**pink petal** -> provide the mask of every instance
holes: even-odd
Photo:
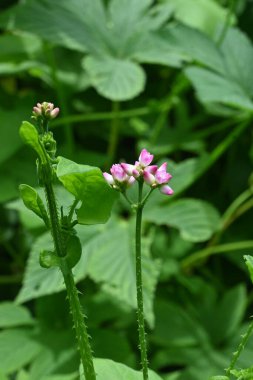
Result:
[[[156,182],[155,179],[154,175],[153,175],[148,171],[146,171],[146,168],[143,172],[143,176],[144,180],[148,185],[152,185]]]
[[[141,166],[145,167],[149,165],[152,161],[154,157],[153,155],[149,153],[146,149],[143,149],[140,154],[139,158],[139,162]]]
[[[158,169],[158,171],[165,171],[166,173],[167,167],[167,162],[164,162]]]
[[[130,177],[129,178],[127,182],[127,187],[131,187],[136,181],[136,179],[132,176]]]
[[[129,164],[125,163],[122,163],[121,166],[126,174],[130,176],[134,175],[133,174],[133,170],[136,169],[134,165]]]
[[[151,165],[149,166],[148,166],[145,168],[145,172],[146,171],[152,174],[155,174],[158,168],[158,166],[156,165]]]
[[[164,171],[160,171],[158,169],[155,175],[156,182],[159,184],[163,184],[168,183],[172,176],[168,173]]]
[[[171,195],[175,192],[167,185],[163,185],[165,186],[162,186],[159,188],[160,192],[166,195]]]
[[[109,173],[105,172],[104,171],[103,175],[106,181],[109,185],[111,185],[115,184],[113,177]]]
[[[60,111],[61,110],[57,107],[53,109],[50,113],[51,118],[56,118]]]
[[[115,181],[121,182],[125,181],[127,178],[127,176],[125,172],[121,166],[120,164],[113,164],[110,170],[113,177]]]

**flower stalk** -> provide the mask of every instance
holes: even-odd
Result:
[[[139,347],[140,351],[143,380],[149,380],[148,369],[147,344],[145,328],[144,307],[142,270],[141,236],[142,228],[142,217],[143,209],[152,192],[158,188],[163,195],[172,195],[173,191],[168,185],[169,180],[172,178],[171,174],[167,172],[167,163],[163,163],[158,169],[158,165],[150,165],[154,157],[154,156],[145,149],[143,149],[140,154],[139,159],[134,165],[126,163],[112,165],[109,173],[103,173],[108,185],[117,191],[121,192],[124,197],[131,207],[136,213],[135,238],[135,256],[136,278],[137,317],[138,329]],[[126,193],[129,188],[138,182],[138,201],[135,203],[128,197]],[[144,195],[144,185],[149,186],[149,190]]]

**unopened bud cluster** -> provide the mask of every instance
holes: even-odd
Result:
[[[49,102],[44,102],[42,103],[36,103],[38,104],[34,107],[33,108],[33,118],[36,119],[41,118],[49,120],[56,118],[60,111],[58,107],[54,107],[54,104]]]
[[[115,189],[121,191],[125,191],[129,187],[133,185],[137,181],[142,180],[148,185],[152,188],[158,188],[163,194],[168,195],[172,195],[173,191],[169,185],[168,187],[168,182],[173,176],[165,170],[167,170],[167,162],[163,163],[159,168],[157,165],[150,165],[153,160],[154,156],[145,149],[143,149],[140,154],[138,162],[137,160],[134,165],[132,165],[127,163],[115,164],[111,166],[110,173],[103,173],[105,179],[110,186]]]

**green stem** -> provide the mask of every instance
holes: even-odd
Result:
[[[253,247],[253,241],[249,240],[251,241],[245,241],[230,243],[214,246],[208,247],[198,251],[194,253],[182,261],[181,266],[182,269],[188,269],[198,262],[203,259],[205,259],[214,254],[224,253],[226,252],[238,250],[248,249],[252,249]]]
[[[231,19],[233,15],[235,7],[236,2],[234,1],[236,0],[230,0],[230,3],[226,18],[226,19],[221,32],[219,38],[217,42],[217,45],[220,46],[223,42],[226,36],[229,26],[231,22]]]
[[[231,362],[229,366],[226,370],[226,375],[230,377],[231,372],[235,366],[235,365],[243,350],[253,330],[253,321],[252,321],[249,326],[245,334],[242,335],[242,339],[240,343],[236,352],[234,352]]]
[[[141,247],[141,233],[142,213],[143,207],[142,202],[142,198],[143,182],[139,182],[139,192],[138,203],[136,213],[136,279],[137,301],[137,316],[139,336],[139,344],[141,356],[141,360],[143,376],[143,380],[148,380],[148,368],[147,351],[147,347],[145,329],[143,298],[142,272]]]
[[[106,168],[107,170],[111,166],[114,161],[116,154],[119,139],[120,127],[119,119],[118,114],[120,110],[120,103],[118,102],[113,102],[112,109],[113,112],[115,116],[113,120],[112,120],[108,145],[107,154],[108,159],[106,164]]]
[[[185,80],[185,79],[180,73],[179,77],[177,77],[170,93],[167,97],[163,103],[163,108],[162,112],[160,112],[151,135],[150,142],[152,145],[156,144],[157,140],[158,139],[165,124],[168,114],[175,104],[176,104],[177,100],[177,96],[187,88],[189,87],[189,82]]]
[[[54,242],[56,254],[60,259],[60,268],[63,275],[68,297],[70,308],[72,314],[81,360],[86,380],[95,380],[96,376],[93,363],[93,359],[86,325],[77,290],[75,285],[72,271],[68,266],[64,258],[66,255],[66,250],[63,236],[61,230],[58,212],[55,196],[50,176],[43,175],[44,179],[45,192],[47,199],[51,225],[51,231]],[[52,169],[49,167],[45,167],[45,171]]]

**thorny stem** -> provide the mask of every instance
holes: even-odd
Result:
[[[253,322],[252,320],[245,334],[242,335],[242,339],[238,347],[237,351],[233,353],[233,356],[231,362],[229,366],[226,370],[226,375],[230,377],[231,372],[233,369],[244,348],[253,330]]]
[[[55,247],[56,254],[60,259],[60,269],[61,269],[65,284],[71,312],[76,333],[76,336],[82,364],[86,380],[97,380],[93,363],[92,351],[90,346],[89,337],[86,326],[84,316],[78,295],[77,289],[75,285],[72,271],[69,267],[65,259],[66,253],[66,249],[63,235],[62,235],[56,200],[50,175],[47,174],[51,172],[51,166],[48,161],[47,164],[43,165],[41,169],[44,180],[44,187],[47,199],[51,226],[51,231]]]
[[[137,300],[137,316],[139,336],[139,345],[141,356],[141,360],[143,376],[143,380],[148,380],[148,371],[147,348],[145,328],[144,314],[143,301],[143,296],[142,273],[141,248],[141,234],[142,212],[143,209],[142,198],[143,182],[139,181],[139,190],[138,203],[136,213],[136,278]]]

